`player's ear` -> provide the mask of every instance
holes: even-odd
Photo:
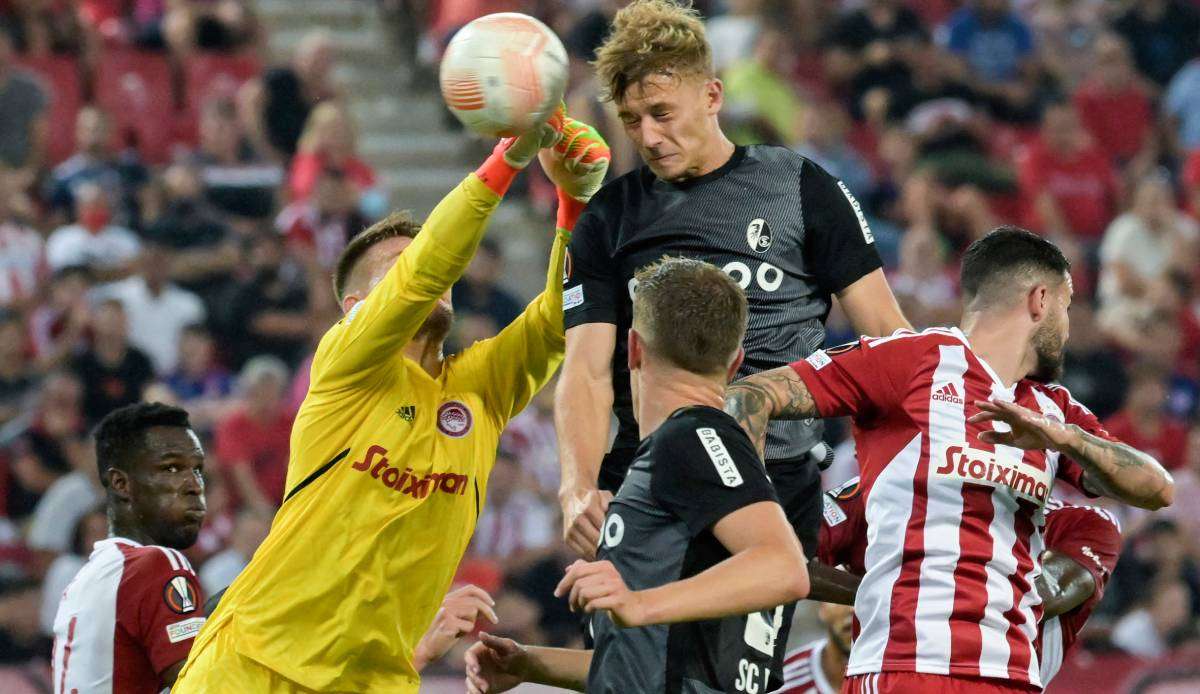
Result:
[[[718,113],[723,105],[723,84],[721,80],[715,77],[708,80],[705,86],[705,92],[707,109],[708,115],[714,115]]]
[[[131,497],[130,487],[131,481],[128,473],[115,467],[110,467],[106,472],[106,487],[115,498],[122,501],[129,501]]]
[[[343,315],[348,314],[355,304],[356,305],[361,299],[355,294],[349,294],[344,296],[341,303],[341,307]]]
[[[745,352],[744,348],[739,346],[738,350],[734,358],[727,371],[726,378],[726,382],[727,384],[733,381],[744,360]]]
[[[630,328],[627,337],[627,366],[631,372],[641,367],[644,353],[644,348],[641,336],[637,332],[634,328]]]
[[[1027,297],[1027,307],[1030,317],[1035,323],[1040,321],[1045,318],[1049,310],[1050,294],[1048,287],[1044,284],[1038,284],[1034,285],[1029,291]]]

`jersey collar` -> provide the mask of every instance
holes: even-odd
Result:
[[[680,190],[686,190],[710,181],[719,179],[737,167],[745,157],[747,149],[742,145],[737,145],[729,159],[719,167],[701,176],[677,183],[655,178],[659,182]]]

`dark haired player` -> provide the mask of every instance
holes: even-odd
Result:
[[[89,558],[64,593],[54,621],[55,642],[53,666],[55,692],[154,694],[173,684],[204,621],[198,579],[182,552],[195,542],[205,515],[203,467],[205,454],[184,410],[156,403],[138,403],[114,410],[99,423],[95,436],[100,479],[106,491],[110,537],[97,543]]]
[[[1045,523],[1041,532],[1045,548],[1041,555],[1041,572],[1036,581],[1036,589],[1042,601],[1042,612],[1036,644],[1043,687],[1058,673],[1066,653],[1072,648],[1090,615],[1103,596],[1107,582],[1116,566],[1122,543],[1119,523],[1111,512],[1099,507],[1073,505],[1051,498],[1045,506]],[[863,575],[867,543],[865,505],[858,478],[854,478],[825,493],[818,557],[823,564],[842,567],[856,576]],[[778,694],[829,694],[839,690],[846,664],[846,657],[834,658],[828,649],[831,644],[837,653],[849,654],[850,642],[848,629],[843,640],[831,623],[830,639],[788,652],[784,665],[784,685]]]
[[[1154,458],[1112,438],[1091,413],[1059,386],[1045,384],[1060,372],[1072,292],[1068,262],[1055,245],[1022,228],[1002,227],[971,244],[964,256],[961,273],[964,307],[961,328],[900,331],[887,338],[867,338],[841,349],[816,352],[807,359],[741,380],[730,388],[726,406],[761,446],[769,418],[853,417],[868,537],[863,578],[854,603],[862,628],[851,652],[844,692],[1026,692],[1041,688],[1035,629],[1043,608],[1034,585],[1043,545],[1038,526],[1056,478],[1081,490],[1152,510],[1172,503],[1173,479]]]
[[[805,597],[809,588],[804,556],[749,439],[733,419],[720,410],[724,391],[739,365],[747,312],[744,295],[734,281],[715,267],[697,260],[670,259],[641,270],[628,346],[634,408],[643,438],[625,482],[607,509],[598,561],[573,563],[556,591],[576,609],[589,613],[595,651],[524,648],[509,640],[486,636],[468,654],[468,691],[500,691],[524,680],[604,694],[642,693],[767,692],[777,664],[776,641],[784,604]]]

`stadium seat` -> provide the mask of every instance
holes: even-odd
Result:
[[[261,61],[255,55],[247,53],[229,54],[210,52],[201,52],[190,58],[185,66],[186,84],[186,106],[189,112],[198,113],[201,105],[205,100],[215,97],[232,97],[243,84],[260,74],[262,67]]]
[[[94,86],[95,101],[113,120],[115,136],[122,147],[135,144],[145,160],[150,163],[162,163],[168,160],[173,140],[174,124],[179,114],[174,103],[172,73],[166,57],[162,54],[132,50],[116,50],[105,53],[97,67]]]
[[[18,64],[36,75],[42,80],[49,97],[48,115],[49,127],[47,148],[48,164],[53,166],[70,156],[74,148],[74,127],[77,113],[83,104],[79,68],[75,59],[67,56],[48,55],[39,57],[21,56],[18,60]]]

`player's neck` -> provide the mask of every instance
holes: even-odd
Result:
[[[707,406],[719,409],[723,408],[725,387],[711,379],[677,369],[667,368],[644,368],[639,371],[639,397],[635,413],[639,426],[639,437],[644,439],[658,429],[667,418],[678,409],[690,406]]]
[[[119,513],[111,513],[109,517],[109,537],[121,537],[145,545],[152,545],[157,544],[149,534],[126,519],[123,514]]]
[[[701,169],[689,177],[694,178],[705,175],[714,171],[725,165],[735,153],[735,145],[722,131],[719,126],[715,126],[715,134],[708,147]]]
[[[841,651],[833,642],[828,641],[822,651],[820,665],[827,681],[835,691],[841,691],[848,662],[848,654]]]
[[[1010,387],[1030,373],[1036,361],[1036,357],[1031,357],[1029,345],[1029,334],[1025,331],[1014,327],[1013,322],[1001,316],[986,315],[979,313],[965,314],[960,328],[970,342],[971,351],[988,365],[1003,382],[1006,387]]]
[[[441,340],[434,340],[427,338],[413,338],[403,349],[404,356],[415,362],[434,379],[440,376],[443,364],[443,344]]]

